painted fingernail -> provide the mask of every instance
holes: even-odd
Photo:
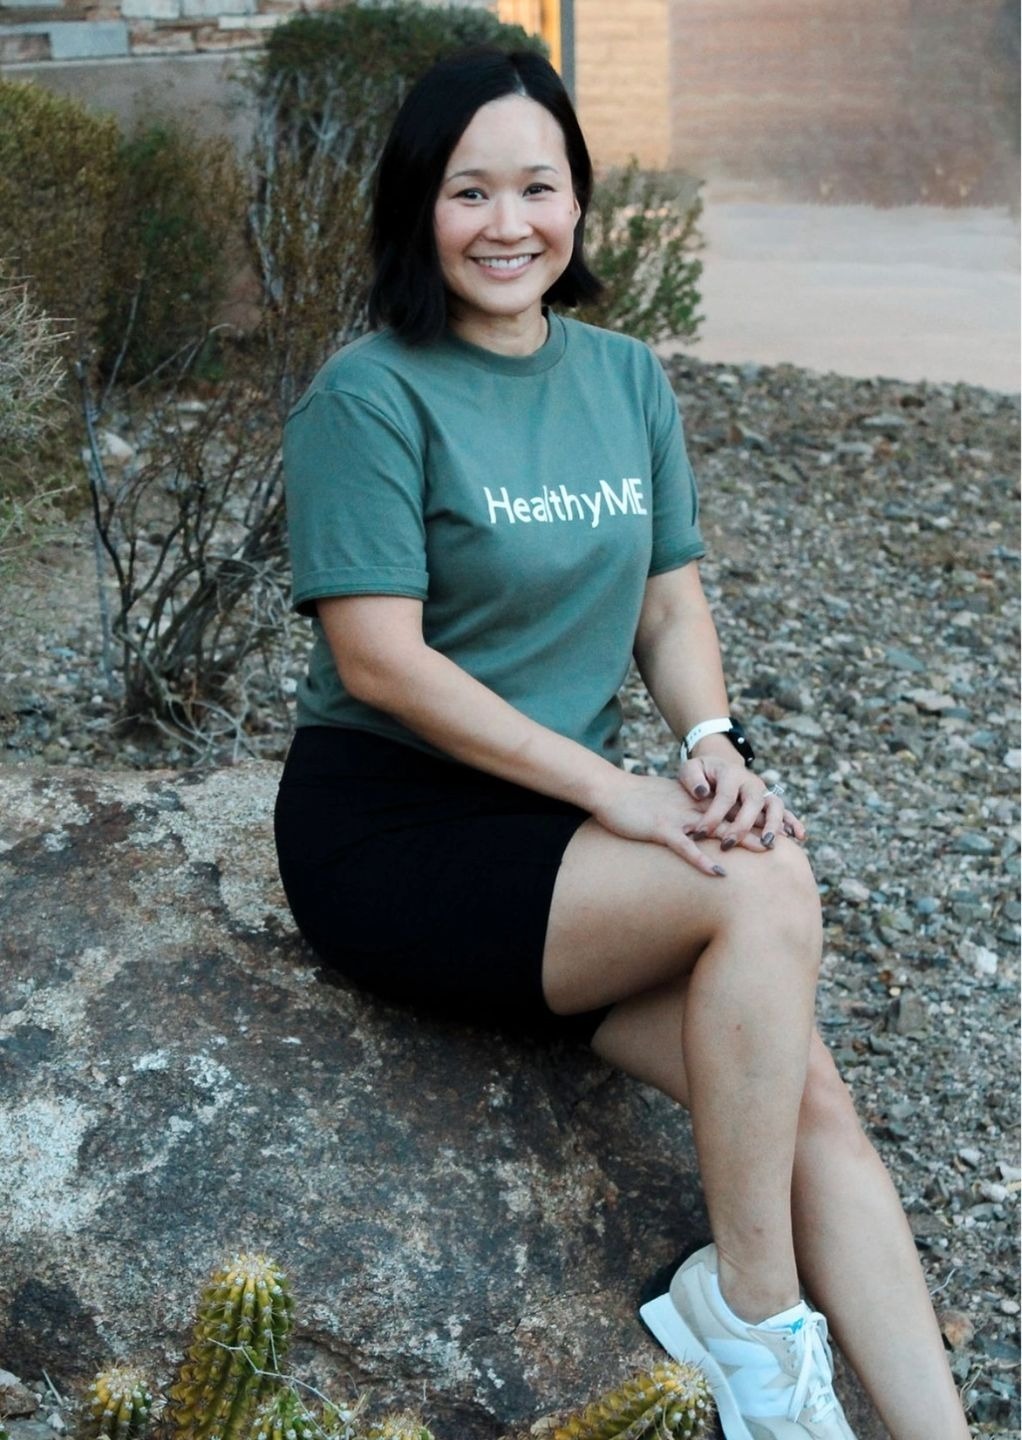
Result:
[[[764,847],[769,848],[775,843],[775,836],[773,832],[765,832],[762,837],[762,843]]]
[[[695,787],[694,793],[697,798],[706,798],[710,793],[708,785],[700,784]]]
[[[721,843],[721,848],[723,851],[727,851],[733,848],[737,843],[736,837],[728,836]]]
[[[726,872],[724,868],[716,864],[712,867],[713,873],[717,876],[722,877],[726,876]]]
[[[708,835],[708,830],[701,828],[693,832],[693,838],[698,841],[706,839]]]

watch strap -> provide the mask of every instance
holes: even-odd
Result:
[[[724,717],[706,720],[698,724],[688,732],[681,743],[681,754],[683,760],[689,758],[694,747],[699,741],[713,734],[725,733],[731,730],[732,722],[730,717]]]

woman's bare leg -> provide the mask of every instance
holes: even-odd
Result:
[[[968,1433],[907,1223],[885,1168],[859,1127],[851,1101],[822,1042],[814,1036],[798,1108],[789,1187],[797,1274],[833,1324],[835,1333],[896,1440],[967,1440]],[[594,1048],[604,1058],[690,1107],[693,1100],[688,1080],[697,1063],[690,1048],[695,961],[707,944],[702,899],[694,900],[680,873],[651,855],[655,883],[646,887],[618,856],[616,878],[604,873],[573,917],[579,884],[561,887],[562,910],[552,912],[550,939],[554,956],[574,933],[585,974],[576,987],[584,997],[579,1007],[565,1004],[576,966],[554,964],[548,972],[548,994],[558,1009],[586,1008],[605,999],[619,1001],[594,1038]],[[775,903],[755,906],[761,938],[783,896],[791,908],[804,902],[799,861],[769,870]],[[731,906],[748,904],[760,890],[744,884],[746,872],[756,881],[766,856],[747,855],[744,870],[728,855],[729,880],[740,876],[741,895],[728,896]],[[632,912],[624,921],[631,956],[652,938],[639,961],[615,959],[612,907],[617,902]],[[775,1165],[764,1166],[754,1139],[748,1147],[753,1168],[736,1166],[732,1183],[748,1188],[762,1171],[773,1184]],[[679,904],[689,904],[681,962],[670,972],[672,947],[668,942]],[[637,973],[649,977],[646,988],[625,999],[621,987]],[[752,1264],[773,1261],[765,1230]],[[695,1000],[712,1009],[719,998],[714,987],[702,989]],[[768,1291],[784,1282],[787,1260],[765,1284]],[[722,1207],[719,1199],[710,1211],[715,1237]],[[756,1216],[758,1195],[749,1188],[745,1203]],[[727,1037],[723,1026],[713,1032],[718,1049]],[[592,857],[588,846],[575,853],[580,863]],[[725,1108],[740,1110],[731,1092]],[[724,1195],[724,1224],[732,1223]],[[746,1143],[740,1122],[737,1142]],[[643,909],[638,923],[632,905]]]
[[[736,849],[727,856],[727,879],[707,878],[662,847],[625,840],[588,821],[568,845],[553,896],[544,961],[544,988],[553,1010],[570,1011],[618,1001],[680,975],[691,976],[683,1018],[689,1101],[703,1185],[718,1253],[721,1289],[731,1309],[755,1323],[797,1303],[799,1287],[791,1230],[791,1175],[800,1106],[804,1089],[821,944],[819,908],[812,874],[799,848],[787,843],[764,855]],[[680,1035],[671,1048],[680,1060]]]

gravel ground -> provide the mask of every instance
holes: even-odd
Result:
[[[725,367],[678,356],[667,363],[685,415],[690,451],[700,482],[709,555],[702,568],[720,628],[734,702],[758,749],[760,771],[785,782],[790,804],[805,818],[825,908],[826,958],[820,1020],[872,1136],[897,1177],[976,1435],[1015,1435],[1019,1423],[1018,1154],[1018,708],[1017,399],[970,387],[853,380],[783,367]],[[71,530],[8,588],[0,681],[1,758],[77,765],[187,763],[188,750],[164,737],[118,737],[99,677],[91,545],[86,529]],[[628,765],[669,772],[677,754],[638,683],[627,689]],[[265,723],[250,747],[260,754],[281,754],[286,735],[273,718],[279,696],[268,697]],[[287,690],[302,663],[299,642]]]

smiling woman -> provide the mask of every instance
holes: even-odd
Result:
[[[803,1281],[827,1312],[896,1440],[968,1440],[908,1226],[812,1021],[821,939],[819,903],[797,816],[747,767],[753,751],[729,711],[716,634],[695,563],[703,552],[695,487],[674,395],[647,346],[556,313],[600,291],[582,253],[592,167],[572,107],[554,70],[534,53],[466,52],[430,70],[407,97],[379,162],[373,220],[372,332],[332,357],[289,418],[283,439],[295,607],[314,618],[316,638],[275,813],[281,873],[294,916],[322,961],[370,990],[424,1011],[576,1039],[690,1109],[713,1236],[640,1311],[653,1336],[676,1358],[701,1363],[712,1382],[727,1440],[854,1440],[834,1390],[826,1321],[800,1295]],[[677,778],[632,775],[622,767],[620,690],[633,654],[655,702],[683,746]]]

